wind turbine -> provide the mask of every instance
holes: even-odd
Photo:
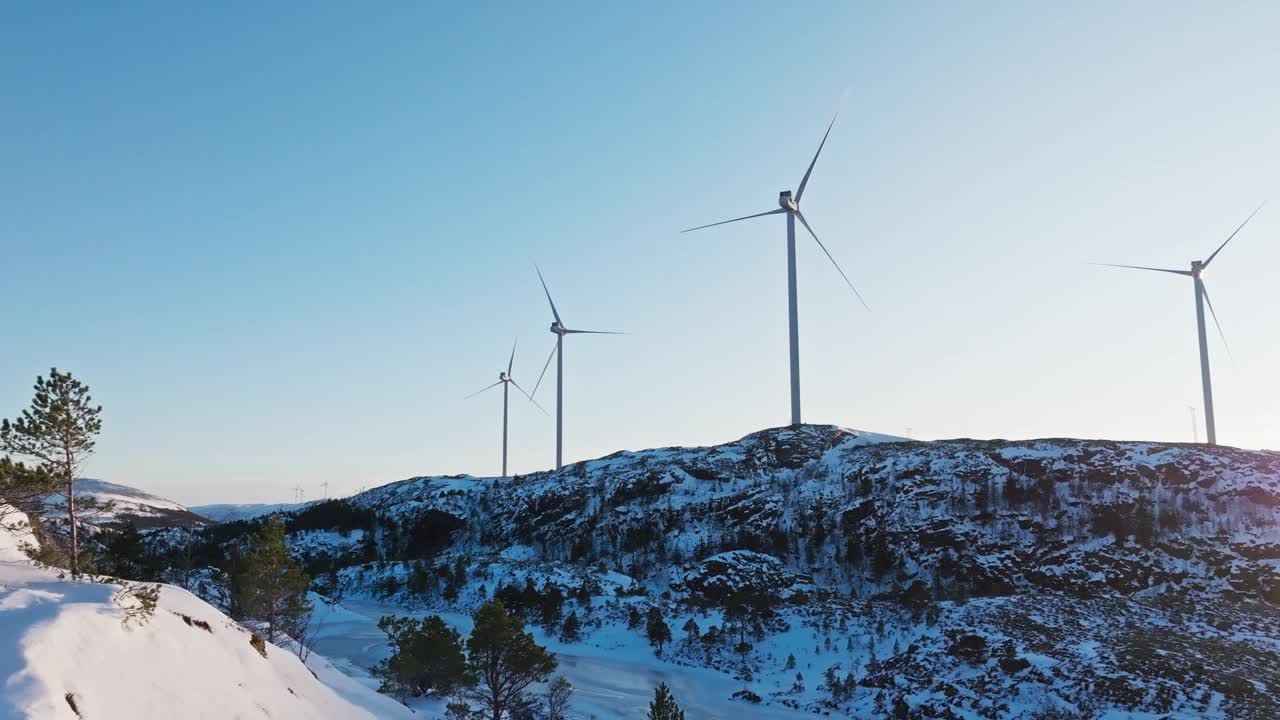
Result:
[[[533,391],[535,395],[553,357],[557,358],[556,425],[556,470],[562,469],[563,455],[563,342],[565,336],[571,334],[625,334],[617,332],[567,329],[563,323],[539,269],[535,264],[535,268],[553,313],[554,321],[550,326],[550,332],[557,336],[555,344],[546,362]]]
[[[800,204],[814,167],[838,115],[838,110],[824,136],[793,197],[790,190],[780,192],[778,198],[779,208],[755,214],[687,229],[681,232],[688,232],[768,215],[786,214],[789,329],[791,412],[791,425],[801,424],[799,354],[795,226],[795,220],[799,220],[841,275],[862,304],[869,310],[865,302],[845,273],[811,227],[801,211]]]
[[[1259,205],[1228,237],[1208,258],[1202,261],[1196,260],[1191,262],[1190,270],[1184,270],[1103,263],[1094,263],[1103,266],[1161,272],[1191,277],[1194,285],[1200,363],[1201,367],[1203,398],[1203,413],[1206,426],[1207,444],[1216,445],[1216,432],[1204,309],[1206,304],[1226,348],[1225,337],[1213,307],[1203,280],[1203,273],[1222,250],[1261,209],[1263,205]]]
[[[506,371],[499,371],[498,381],[464,398],[469,399],[497,386],[503,385],[503,399],[502,454],[502,477],[507,477],[508,457],[508,414],[509,386],[513,385],[532,403],[545,413],[546,412],[514,379],[512,373],[516,343],[513,341],[513,347]]]

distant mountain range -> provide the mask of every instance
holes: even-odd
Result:
[[[190,510],[200,516],[215,523],[224,523],[252,519],[274,513],[296,511],[311,505],[318,501],[309,501],[302,503],[259,504],[214,504],[193,506]]]

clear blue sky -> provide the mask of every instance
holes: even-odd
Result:
[[[1088,260],[1180,267],[1209,253],[1259,201],[1274,200],[1218,259],[1207,281],[1236,359],[1212,343],[1221,442],[1280,448],[1280,332],[1274,314],[1280,303],[1279,9],[1274,3],[598,3],[566,4],[278,3],[5,4],[0,10],[0,242],[5,311],[0,349],[0,416],[12,417],[28,402],[34,377],[54,365],[87,379],[106,408],[104,433],[88,474],[193,502],[287,501],[295,484],[342,493],[420,473],[498,472],[500,395],[461,398],[493,381],[517,335],[516,378],[532,386],[551,346],[549,315],[531,263],[540,262],[568,324],[632,332],[629,336],[568,338],[566,458],[576,460],[627,448],[725,441],[788,420],[784,223],[776,217],[683,236],[680,228],[772,208],[779,190],[795,187],[843,91],[848,98],[806,196],[806,213],[873,308],[864,312],[811,240],[799,246],[804,419],[924,438],[1071,436],[1191,440],[1188,405],[1201,405],[1191,283],[1172,276],[1092,268]],[[512,405],[512,470],[551,466],[555,424],[523,403]]]

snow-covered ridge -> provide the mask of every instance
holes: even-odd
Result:
[[[39,568],[27,560],[20,547],[35,540],[19,526],[23,518],[11,516],[0,532],[0,717],[43,719],[128,717],[143,720],[248,717],[314,719],[409,718],[409,710],[338,673],[327,661],[314,654],[306,666],[293,653],[267,645],[265,657],[249,643],[252,634],[209,605],[180,588],[162,585],[157,609],[150,619],[125,622],[125,610],[137,602],[121,595],[120,585],[68,581],[57,571]]]
[[[190,509],[202,517],[216,523],[223,523],[254,519],[275,513],[294,512],[314,504],[319,501],[308,501],[301,503],[258,504],[214,504],[194,506]]]
[[[571,657],[584,658],[580,678],[589,681],[593,662],[715,679],[704,708],[738,702],[744,716],[802,711],[843,717],[1012,718],[1031,720],[1057,708],[1071,718],[1115,717],[1221,718],[1263,720],[1280,714],[1280,454],[1195,445],[1062,439],[920,442],[821,425],[764,430],[725,445],[622,452],[553,471],[508,478],[420,477],[372,489],[344,501],[289,516],[291,546],[316,575],[316,587],[358,607],[400,608],[461,618],[502,589],[557,586],[580,621],[582,640],[564,641],[551,627],[542,635]],[[659,659],[647,645],[644,618],[656,610],[675,634]],[[731,604],[773,608],[747,623],[731,619]],[[836,698],[823,677],[832,667],[846,685]],[[689,619],[713,640],[683,637]],[[363,649],[349,658],[357,668],[376,658]]]
[[[181,504],[136,488],[92,478],[81,478],[76,481],[76,495],[78,499],[92,502],[93,509],[85,508],[80,514],[81,521],[96,526],[117,526],[130,522],[140,528],[161,527],[192,527],[207,524],[206,519]],[[46,500],[48,515],[55,520],[59,519],[59,509],[65,501],[56,493]]]

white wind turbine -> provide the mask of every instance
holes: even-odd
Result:
[[[514,380],[512,373],[516,343],[513,341],[513,347],[506,371],[500,371],[497,382],[478,391],[463,399],[470,399],[482,393],[499,385],[503,385],[502,460],[502,477],[507,477],[508,459],[508,428],[509,386],[513,385],[532,403],[545,413],[547,412]]]
[[[756,214],[687,229],[683,233],[768,215],[786,214],[789,321],[790,386],[791,396],[791,425],[801,424],[797,286],[795,240],[795,221],[798,219],[833,264],[862,304],[867,307],[865,302],[844,272],[810,226],[800,208],[800,203],[817,160],[837,117],[837,112],[825,134],[793,197],[791,190],[779,192],[778,208]]]
[[[564,325],[539,269],[534,265],[552,311],[554,320],[550,327],[550,332],[556,335],[556,341],[536,384],[532,394],[536,395],[537,391],[553,357],[557,358],[556,423],[556,469],[560,470],[563,464],[563,341],[565,336],[571,334],[625,334],[617,332],[567,329]]]
[[[1263,205],[1259,205],[1228,237],[1206,260],[1192,260],[1189,270],[1170,269],[1105,263],[1093,263],[1102,266],[1154,271],[1192,277],[1194,286],[1200,363],[1202,379],[1203,409],[1208,444],[1216,445],[1216,430],[1210,373],[1205,317],[1204,311],[1206,304],[1225,346],[1226,340],[1203,281],[1203,273],[1222,250],[1261,209]]]

